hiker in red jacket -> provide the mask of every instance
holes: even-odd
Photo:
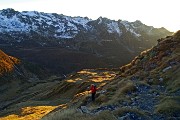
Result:
[[[91,94],[92,94],[91,98],[92,96],[92,101],[95,101],[95,96],[97,89],[95,85],[93,83],[90,88]]]

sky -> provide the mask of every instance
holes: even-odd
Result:
[[[18,11],[35,11],[51,13],[55,13],[62,14],[70,16],[75,16],[88,17],[92,19],[96,19],[101,16],[106,17],[113,20],[126,20],[132,22],[136,20],[140,20],[143,23],[149,26],[153,26],[157,28],[164,27],[169,30],[173,32],[180,30],[180,13],[179,15],[180,7],[180,0],[0,0],[0,10],[8,8],[12,8]]]

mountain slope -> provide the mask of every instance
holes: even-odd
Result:
[[[157,29],[151,26],[145,25],[139,21],[132,22],[124,21],[116,21],[101,17],[96,20],[92,20],[88,18],[76,17],[72,17],[63,15],[59,15],[54,13],[50,14],[51,13],[46,13],[33,11],[29,12],[30,11],[19,12],[12,9],[5,9],[0,11],[0,25],[1,43],[14,45],[43,46],[50,46],[59,45],[68,46],[71,48],[75,47],[77,49],[79,47],[68,43],[69,41],[73,41],[76,43],[77,41],[82,42],[93,41],[100,42],[110,40],[121,42],[124,41],[124,45],[129,47],[129,50],[134,51],[139,50],[138,46],[139,47],[150,47],[154,44],[156,39],[173,34],[164,28]],[[142,46],[140,46],[134,42],[133,45],[126,43],[132,38],[133,41],[140,41]],[[127,39],[127,35],[129,36]]]
[[[46,119],[44,120],[59,119],[95,119],[99,120],[103,119],[107,120],[128,119],[178,119],[180,107],[179,106],[179,88],[180,90],[179,81],[179,66],[180,30],[172,36],[171,36],[158,40],[158,45],[148,50],[143,52],[138,56],[129,64],[120,68],[108,69],[86,69],[67,75],[65,80],[61,81],[58,77],[46,79],[42,82],[29,85],[23,85],[23,89],[17,91],[18,95],[12,99],[1,102],[1,108],[0,115],[2,120],[13,119]],[[96,100],[93,104],[90,100],[90,95],[87,88],[93,83],[98,86],[99,90],[96,97]],[[6,98],[4,96],[0,98]]]
[[[17,63],[18,65],[20,61],[17,59],[13,57],[7,55],[2,51],[0,49],[0,76],[1,76],[5,73],[11,72],[14,68],[14,67]]]
[[[8,55],[1,50],[0,51],[0,94],[0,111],[6,109],[6,107],[13,104],[18,103],[18,101],[26,98],[26,93],[23,97],[22,92],[28,88],[33,86],[39,83],[46,81],[44,79],[49,77],[50,75],[47,70],[36,64],[22,61],[14,57]],[[60,80],[63,78],[59,77]],[[28,99],[30,97],[29,95]]]
[[[47,37],[51,39],[55,38],[60,39],[66,38],[65,39],[75,38],[80,35],[78,34],[83,34],[81,37],[87,38],[89,36],[93,36],[96,38],[88,38],[89,40],[96,39],[98,40],[99,38],[104,39],[120,38],[122,34],[128,33],[137,38],[141,41],[141,38],[149,35],[150,36],[155,36],[153,37],[170,34],[171,33],[164,28],[158,29],[151,26],[147,26],[142,23],[139,21],[132,22],[124,21],[118,20],[120,21],[116,21],[101,17],[96,20],[92,20],[88,18],[76,17],[72,17],[63,15],[59,15],[54,13],[47,13],[32,11],[28,12],[30,11],[19,12],[12,9],[5,9],[0,11],[0,16],[1,20],[0,25],[0,32],[3,34],[8,33],[12,33],[8,36],[14,37],[14,41],[13,39],[12,42],[20,43],[27,40],[22,38],[24,37],[26,38],[29,36],[22,36],[16,39],[14,35],[18,34],[31,35],[30,38],[34,35],[38,35],[46,38]],[[46,45],[46,41],[44,40],[43,39],[44,43],[38,44],[42,45]],[[4,42],[8,42],[5,38],[1,38]],[[36,42],[41,42],[39,41],[33,41]]]
[[[60,14],[60,15],[53,13],[46,13],[33,11],[29,11],[19,12],[12,9],[5,9],[0,11],[0,46],[2,50],[9,54],[17,57],[23,60],[33,62],[39,64],[56,73],[58,70],[60,75],[65,74],[85,68],[107,67],[111,68],[121,66],[128,63],[137,55],[142,51],[151,47],[158,43],[155,41],[158,39],[173,34],[170,32],[164,28],[155,28],[151,26],[147,26],[139,21],[131,22],[119,20],[117,21],[106,18],[99,17],[97,20],[93,20],[86,17],[73,17],[67,16]],[[47,63],[47,58],[46,53],[50,56],[48,60],[51,64]],[[31,54],[38,56],[38,58],[33,59]],[[93,61],[98,61],[98,65]]]
[[[59,119],[98,119],[96,120],[104,119],[106,120],[113,119],[111,120],[124,119],[179,119],[180,104],[179,106],[180,94],[179,92],[180,88],[179,84],[180,72],[180,68],[179,64],[180,60],[179,53],[180,55],[180,30],[172,36],[171,36],[158,40],[158,45],[150,49],[143,52],[138,56],[129,64],[118,69],[104,70],[101,69],[80,71],[66,80],[67,84],[64,92],[71,91],[71,89],[77,89],[81,90],[78,92],[73,91],[73,94],[76,94],[73,99],[68,105],[68,108],[63,108],[61,107],[43,118],[44,120]],[[92,83],[96,84],[100,89],[96,97],[96,101],[93,103],[90,102],[90,98],[88,94],[87,87]],[[62,94],[63,87],[61,83],[49,94],[52,98],[53,95]],[[69,84],[76,87],[68,87],[68,83]]]

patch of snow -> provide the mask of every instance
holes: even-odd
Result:
[[[47,15],[44,15],[40,14],[40,17],[47,20],[51,20],[51,17]]]
[[[60,24],[55,26],[59,28],[56,32],[65,32],[65,27],[64,23],[58,23]]]
[[[27,17],[22,15],[22,18],[26,19]]]
[[[129,28],[130,26],[129,22],[127,21],[123,21],[119,22],[121,23],[126,27],[124,28]]]
[[[52,25],[53,24],[52,21],[45,22],[49,25]]]
[[[68,22],[67,26],[68,24],[68,29],[66,30],[78,30],[78,29],[73,23],[69,22]]]
[[[121,21],[121,23],[125,26],[126,30],[130,32],[136,36],[136,37],[140,37],[141,35],[137,33],[136,33],[134,29],[135,29],[135,27],[131,25],[128,21]]]
[[[49,16],[49,20],[52,21],[57,22],[59,20],[51,13],[47,13],[47,16]],[[48,18],[47,17],[47,19],[48,19]]]
[[[0,15],[0,31],[3,32],[15,31],[19,31],[28,32],[29,30],[29,26],[21,22],[17,16],[15,14],[12,18],[8,18],[5,16]]]
[[[129,31],[135,35],[135,36],[140,37],[141,35],[135,32],[133,29],[129,29]]]
[[[85,18],[79,17],[75,17],[74,19],[73,17],[73,22],[81,24],[86,24],[90,21],[92,20],[90,20]]]
[[[57,38],[71,38],[75,37],[78,33],[79,29],[78,30],[77,24],[82,25],[86,30],[92,27],[86,24],[90,21],[91,21],[91,19],[80,17],[75,17],[63,16],[57,17],[53,14],[49,13],[41,13],[34,11],[25,11],[16,16],[15,14],[13,17],[9,18],[6,17],[8,16],[2,16],[0,13],[0,32],[8,32],[17,31],[24,32],[28,32],[32,30],[38,33],[39,29],[39,26],[41,26],[40,28],[48,29],[49,27],[46,25],[53,25],[55,28],[55,35],[53,35]],[[47,31],[43,31],[45,32],[39,34],[48,35]],[[26,23],[21,20],[29,21],[30,19],[30,22]],[[47,23],[44,25],[42,24]]]
[[[71,20],[74,22],[74,23],[82,25],[86,30],[89,29],[89,26],[86,24],[92,20],[80,17],[76,17]]]
[[[109,34],[110,33],[114,33],[115,32],[119,34],[120,37],[122,35],[122,31],[119,29],[118,22],[112,22],[108,24],[107,25]]]
[[[35,16],[38,16],[36,11],[24,11],[20,14],[33,17]]]
[[[35,19],[40,23],[45,19],[39,18]]]
[[[39,29],[38,28],[33,22],[32,27],[32,29],[35,30]]]
[[[99,18],[99,20],[98,24],[101,24],[102,22],[102,18]]]

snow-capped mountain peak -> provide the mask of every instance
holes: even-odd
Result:
[[[83,40],[96,40],[94,41],[105,39],[112,39],[121,40],[125,38],[127,34],[135,40],[137,39],[141,41],[141,39],[147,38],[147,37],[152,35],[155,33],[157,37],[158,35],[157,31],[164,35],[170,32],[165,29],[157,29],[151,26],[144,25],[141,21],[130,22],[126,21],[119,20],[117,21],[108,19],[108,18],[99,17],[97,20],[93,20],[86,17],[76,17],[66,16],[62,14],[50,13],[46,13],[34,11],[27,11],[19,12],[12,9],[2,9],[4,10],[0,10],[0,40],[6,42],[10,40],[7,36],[11,37],[12,40],[13,38],[13,42],[21,43],[23,41],[27,41],[28,39],[32,39],[34,40],[32,36],[38,36],[44,37],[51,40],[54,39],[58,40],[71,39],[76,40],[74,39]],[[38,44],[42,45],[42,42],[38,43]],[[148,35],[145,38],[144,35]],[[44,43],[46,41],[43,41],[43,45]]]

